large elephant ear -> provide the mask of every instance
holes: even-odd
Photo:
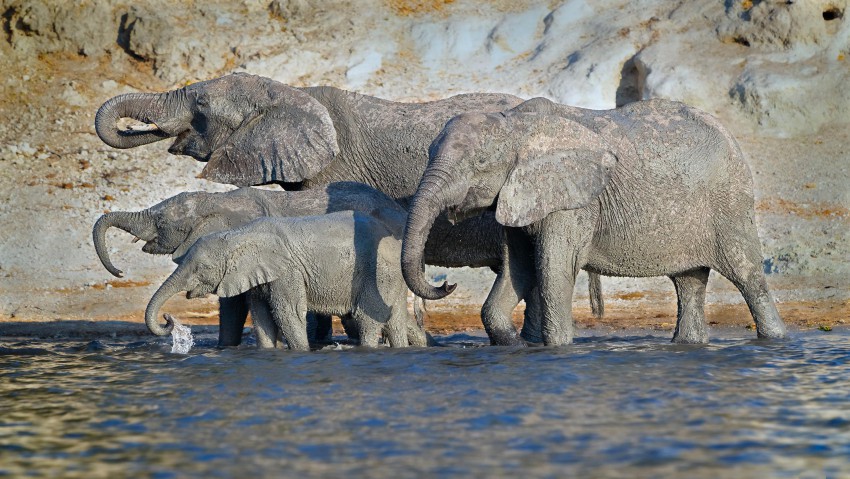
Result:
[[[291,268],[288,251],[279,236],[274,233],[250,231],[250,234],[232,234],[228,232],[224,234],[230,248],[225,259],[225,270],[223,278],[214,293],[222,297],[231,297],[245,292],[257,286],[271,282],[277,279],[285,272],[286,268]]]
[[[273,182],[299,182],[311,178],[329,165],[339,151],[335,128],[326,108],[314,98],[302,91],[268,79],[259,85],[264,96],[258,101],[253,98],[249,101],[256,103],[254,111],[247,115],[242,123],[226,142],[212,153],[200,177],[218,182],[244,186],[258,185]]]
[[[516,164],[499,192],[496,211],[496,220],[505,226],[522,227],[538,221],[554,211],[580,208],[590,203],[606,188],[617,160],[600,136],[580,124],[557,116],[532,113],[520,113],[512,115],[518,124],[517,131],[522,133]]]

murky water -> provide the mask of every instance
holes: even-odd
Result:
[[[172,354],[170,341],[0,341],[0,476],[73,477],[392,477],[670,477],[850,477],[850,330],[798,332],[785,342],[764,342],[722,337],[703,347],[672,346],[667,335],[584,337],[571,347],[522,349],[485,347],[482,337],[457,335],[442,339],[448,347],[408,350],[325,350],[311,353],[267,352],[248,348],[217,350],[212,337],[199,337],[188,355]]]

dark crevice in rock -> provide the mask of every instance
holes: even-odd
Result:
[[[824,10],[822,14],[825,21],[830,21],[843,18],[843,11],[836,7],[831,7],[825,10]]]
[[[133,51],[130,45],[130,36],[135,25],[136,19],[134,18],[130,21],[130,15],[126,13],[121,16],[121,20],[118,31],[116,42],[123,51],[133,58],[140,61],[146,61],[147,59]]]
[[[12,42],[12,29],[11,25],[12,19],[16,11],[15,11],[14,7],[10,7],[2,14],[3,24],[3,30],[6,36],[7,42],[10,43]]]
[[[642,100],[642,93],[644,82],[643,74],[636,63],[636,57],[632,57],[624,63],[621,72],[621,78],[616,93],[615,103],[617,107],[636,101]]]

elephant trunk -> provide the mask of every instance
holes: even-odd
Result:
[[[157,320],[162,305],[170,298],[183,289],[179,285],[177,278],[182,268],[178,267],[178,269],[167,279],[153,295],[147,306],[145,314],[145,322],[147,327],[154,335],[163,336],[170,334],[174,326],[174,322],[169,315],[166,315],[166,326],[161,326]]]
[[[428,282],[424,274],[424,253],[425,245],[431,229],[437,217],[448,204],[447,198],[455,197],[450,193],[458,188],[450,186],[449,175],[441,168],[432,166],[422,179],[411,204],[405,228],[402,247],[402,270],[403,276],[410,290],[419,297],[428,300],[435,300],[443,298],[455,290],[456,284],[449,284],[445,282],[439,287],[435,287]]]
[[[112,212],[102,215],[95,224],[93,230],[93,241],[98,257],[105,268],[113,275],[117,277],[123,277],[123,272],[115,267],[111,261],[106,244],[106,231],[111,227],[116,227],[135,235],[139,236],[144,228],[153,228],[153,221],[149,214],[144,212]]]
[[[114,148],[126,149],[151,143],[175,136],[181,131],[187,129],[190,120],[184,91],[182,89],[164,93],[133,93],[116,96],[105,102],[98,110],[95,121],[96,132],[103,142]],[[150,124],[152,126],[141,129],[125,131],[118,129],[116,123],[121,118],[129,118]]]

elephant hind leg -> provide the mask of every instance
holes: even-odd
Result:
[[[422,336],[418,342],[415,337],[409,338],[408,331],[411,323],[406,306],[406,301],[401,301],[394,306],[388,322],[382,327],[390,347],[396,348],[409,346],[409,339],[419,343],[414,345],[423,346],[427,345],[427,341],[424,337],[424,329],[422,332]]]
[[[705,293],[710,271],[710,268],[698,268],[670,277],[676,289],[678,306],[677,323],[672,342],[677,343],[703,344],[708,342],[708,333],[704,313]]]
[[[730,235],[733,239],[730,246],[723,249],[720,255],[720,265],[715,269],[734,284],[742,294],[755,322],[758,338],[784,338],[787,333],[786,327],[779,315],[766,282],[758,238],[753,227],[744,230],[744,234]]]
[[[263,349],[272,349],[276,347],[276,343],[278,332],[278,328],[272,316],[266,297],[260,290],[263,286],[251,290],[247,293],[250,297],[250,308],[253,326],[253,331],[256,338],[258,348]]]
[[[381,330],[381,324],[370,317],[357,311],[357,313],[351,314],[357,326],[359,338],[360,346],[374,348],[380,345],[378,341]]]

